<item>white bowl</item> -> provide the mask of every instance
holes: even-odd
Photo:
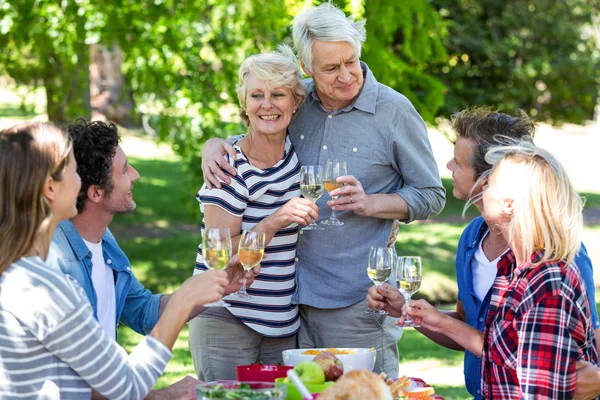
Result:
[[[372,371],[375,365],[376,351],[368,348],[336,348],[339,350],[351,350],[355,351],[355,354],[341,354],[336,356],[342,363],[344,367],[344,373],[353,370],[362,370],[366,369]],[[325,351],[325,348],[318,348],[314,349],[299,349],[285,350],[282,352],[283,362],[285,366],[294,366],[303,361],[312,361],[315,355],[304,355],[302,353],[308,350],[318,350]]]

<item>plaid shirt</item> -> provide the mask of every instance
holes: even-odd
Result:
[[[532,269],[532,264],[541,258],[542,252],[538,251],[531,256],[530,261],[516,267],[514,255],[510,252],[503,256],[499,263],[486,322],[482,360],[482,377],[481,392],[486,399],[569,399],[573,397],[576,385],[576,361],[583,360],[596,364],[597,356],[588,300],[580,284],[581,278],[577,267],[560,262],[545,262]]]

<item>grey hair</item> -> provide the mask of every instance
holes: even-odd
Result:
[[[301,12],[294,18],[293,25],[293,40],[298,56],[301,61],[306,72],[313,73],[313,44],[314,40],[328,42],[346,42],[352,45],[356,52],[360,58],[362,45],[366,39],[366,31],[365,26],[366,20],[355,21],[344,14],[344,12],[332,4],[328,2],[316,7],[311,7]]]
[[[243,61],[240,67],[238,76],[239,80],[236,89],[239,103],[242,109],[240,115],[246,126],[249,126],[249,119],[245,112],[246,106],[246,97],[247,93],[246,78],[251,75],[273,87],[282,87],[290,91],[295,100],[301,103],[304,99],[306,95],[306,90],[302,82],[302,77],[297,60],[291,48],[286,45],[279,45],[277,50],[269,53],[258,54],[250,56]]]

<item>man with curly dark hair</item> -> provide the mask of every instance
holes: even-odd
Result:
[[[119,321],[141,334],[149,334],[172,295],[153,294],[137,281],[132,271],[130,263],[108,227],[115,214],[133,211],[136,207],[132,192],[135,182],[140,179],[139,172],[128,163],[127,157],[119,143],[120,137],[115,125],[97,121],[88,123],[82,119],[66,128],[72,139],[77,168],[82,183],[77,202],[78,216],[62,221],[55,230],[47,262],[59,266],[64,273],[73,277],[83,288],[94,310],[94,315],[109,336],[116,339],[116,329]],[[199,381],[189,376],[166,389],[151,392],[148,398],[195,398],[195,386]],[[232,293],[240,287],[238,280],[230,279],[231,284],[225,290]],[[194,317],[205,309],[194,309],[190,317]]]

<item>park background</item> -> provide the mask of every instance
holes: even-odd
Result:
[[[235,93],[238,66],[247,55],[273,49],[279,42],[289,41],[291,20],[303,7],[321,2],[308,0],[152,0],[0,0],[0,129],[29,119],[50,120],[62,126],[80,117],[116,121],[124,135],[123,148],[142,177],[134,189],[137,211],[117,216],[111,226],[141,282],[154,292],[171,292],[192,273],[199,234],[200,218],[194,192],[202,184],[200,151],[204,142],[211,137],[225,137],[242,132]],[[471,210],[462,218],[462,204],[451,197],[451,180],[444,164],[451,159],[454,136],[447,121],[453,113],[472,105],[490,105],[515,116],[521,109],[540,123],[536,142],[554,153],[565,165],[577,190],[586,197],[584,240],[595,265],[600,265],[600,132],[598,99],[600,94],[600,0],[429,0],[351,0],[334,2],[352,16],[367,19],[367,38],[361,58],[373,71],[378,80],[408,96],[428,124],[430,139],[449,196],[445,210],[433,219],[401,226],[396,245],[398,253],[423,255],[425,276],[419,295],[443,307],[453,308],[456,298],[454,255],[461,231],[475,214]],[[441,349],[410,328],[399,342],[401,373],[424,378],[448,399],[467,399],[462,373],[462,353]],[[184,328],[174,350],[174,357],[156,387],[162,387],[194,372]],[[119,340],[129,351],[141,338],[127,328],[119,328]]]

